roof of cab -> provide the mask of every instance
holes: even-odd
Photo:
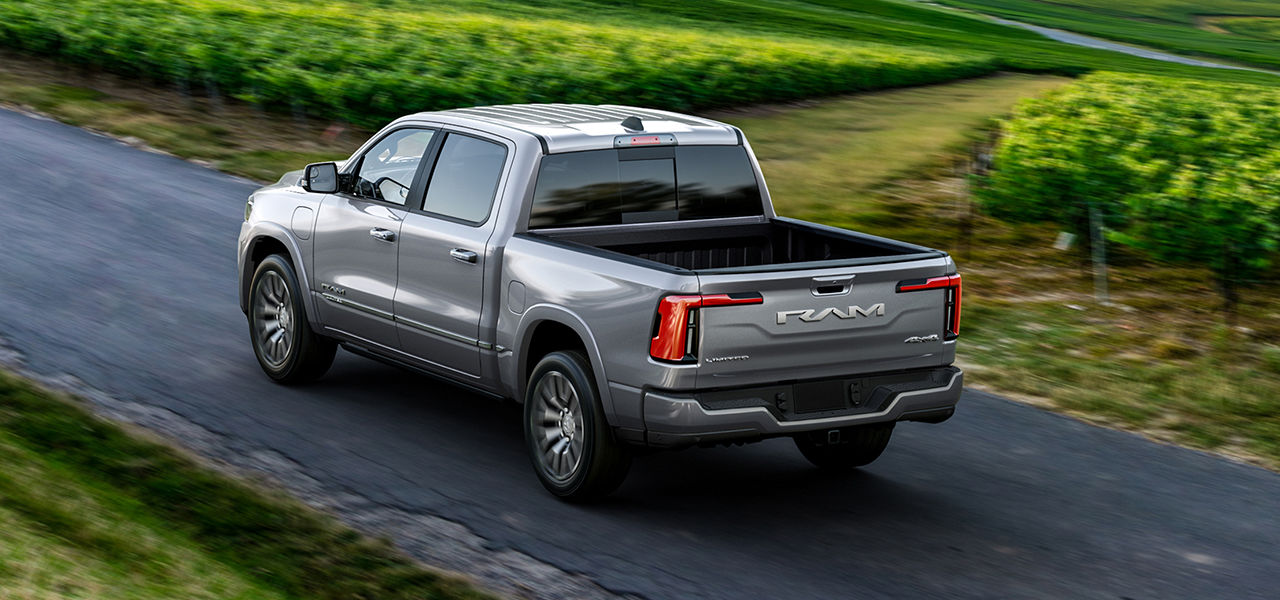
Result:
[[[414,115],[419,118],[437,118],[495,124],[532,134],[540,139],[546,153],[614,148],[614,137],[629,135],[673,134],[677,144],[737,145],[742,141],[739,131],[732,126],[712,120],[665,111],[617,105],[553,104],[520,104],[462,108]],[[627,129],[621,122],[629,117],[640,118],[643,130]]]

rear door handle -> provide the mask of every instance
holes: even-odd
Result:
[[[477,262],[478,256],[476,252],[458,248],[453,248],[449,253],[452,258],[459,261],[473,264]]]
[[[369,234],[376,239],[386,242],[394,242],[396,239],[396,235],[393,231],[383,228],[375,227],[370,229]]]

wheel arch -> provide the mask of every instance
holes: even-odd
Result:
[[[579,350],[583,352],[590,364],[598,393],[607,418],[612,418],[613,410],[604,363],[597,343],[588,326],[580,317],[563,308],[550,305],[537,305],[526,310],[517,338],[519,342],[516,348],[516,369],[514,387],[514,395],[518,401],[523,402],[523,393],[529,376],[539,360],[548,353],[559,350]]]
[[[300,259],[303,255],[301,249],[295,240],[282,228],[268,224],[260,224],[246,245],[240,268],[239,299],[241,310],[247,314],[250,289],[255,270],[262,260],[271,255],[280,253],[289,263],[299,280],[303,293],[303,304],[307,312],[307,318],[313,329],[319,331],[311,285],[306,266]]]

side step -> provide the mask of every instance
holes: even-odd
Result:
[[[443,376],[408,362],[373,351],[367,349],[348,342],[341,342],[340,345],[343,349],[356,355],[410,371],[466,390],[496,400],[508,400],[503,396],[460,381]]]

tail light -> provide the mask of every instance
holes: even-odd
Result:
[[[897,292],[910,292],[935,289],[946,289],[946,307],[944,325],[945,339],[949,340],[958,337],[961,313],[961,304],[962,288],[961,277],[958,273],[951,275],[920,280],[912,280],[900,282],[897,286]]]
[[[650,348],[650,356],[659,360],[674,362],[684,362],[696,360],[696,346],[699,309],[710,307],[760,304],[764,301],[760,294],[714,294],[712,295],[675,295],[664,297],[659,303],[657,319]]]

